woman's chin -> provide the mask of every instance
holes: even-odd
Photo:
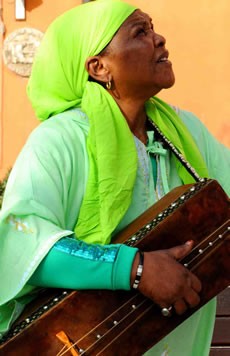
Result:
[[[173,73],[172,73],[171,77],[166,80],[164,84],[163,89],[168,89],[172,87],[175,83],[175,77]]]

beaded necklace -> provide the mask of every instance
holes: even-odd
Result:
[[[170,149],[177,158],[187,170],[195,180],[197,182],[203,182],[203,178],[200,177],[196,171],[190,164],[188,161],[186,161],[182,154],[181,154],[169,139],[163,134],[155,123],[148,118],[148,121],[157,133],[159,137],[165,145],[166,147]]]

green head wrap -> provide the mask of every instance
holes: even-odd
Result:
[[[37,116],[40,120],[44,120],[53,115],[64,111],[73,107],[81,107],[81,103],[85,93],[86,85],[88,78],[88,74],[85,68],[85,62],[88,57],[99,54],[111,40],[121,25],[126,19],[135,9],[134,7],[121,1],[111,0],[101,0],[90,2],[76,7],[66,12],[56,19],[49,27],[43,39],[42,43],[36,56],[28,86],[28,94],[34,108]]]
[[[137,156],[133,138],[126,121],[114,100],[101,85],[88,81],[88,74],[85,68],[85,62],[88,57],[100,53],[111,40],[123,22],[135,11],[135,7],[121,1],[113,0],[100,0],[81,5],[65,13],[54,21],[48,29],[36,56],[28,86],[28,94],[38,118],[42,120],[73,107],[79,107],[86,113],[90,121],[90,129],[87,143],[90,165],[89,177],[85,194],[75,230],[78,237],[90,242],[109,243],[112,232],[124,215],[130,204],[136,175],[137,163]],[[154,99],[145,107],[150,118],[154,120],[167,136],[194,166],[202,176],[207,174],[202,158],[191,137],[174,112],[164,102]],[[177,163],[179,174],[185,184],[193,181],[184,168]]]

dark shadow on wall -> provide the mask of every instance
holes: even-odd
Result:
[[[27,11],[31,11],[35,8],[40,6],[41,4],[42,6],[43,0],[25,0],[26,8]]]

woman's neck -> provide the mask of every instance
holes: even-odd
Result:
[[[147,143],[147,138],[148,140],[146,129],[146,115],[145,108],[143,103],[139,104],[135,102],[131,101],[124,101],[120,102],[116,100],[118,105],[124,116],[127,122],[132,133],[141,141],[145,144]]]

